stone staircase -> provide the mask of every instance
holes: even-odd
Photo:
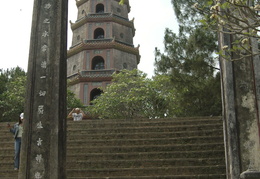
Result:
[[[70,179],[170,179],[225,179],[225,158],[223,136],[223,129],[221,117],[211,117],[206,118],[187,118],[165,119],[147,119],[125,120],[98,120],[68,121],[67,144],[67,178]],[[17,179],[18,172],[13,170],[13,158],[14,150],[12,134],[8,132],[6,127],[7,123],[0,123],[0,179]]]

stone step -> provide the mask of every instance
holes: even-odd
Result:
[[[12,147],[7,147],[3,148],[5,147],[0,147],[0,156],[4,156],[9,155],[7,156],[11,155],[14,155],[14,146]]]
[[[118,135],[117,138],[115,137],[107,139],[104,139],[100,137],[100,140],[96,135],[96,139],[86,138],[75,139],[71,139],[67,141],[69,146],[85,145],[86,143],[89,145],[95,146],[100,145],[100,146],[105,145],[105,146],[118,145],[122,146],[120,145],[126,146],[126,145],[130,146],[135,145],[149,145],[153,144],[162,145],[174,143],[175,144],[183,144],[202,143],[200,144],[207,143],[213,143],[217,141],[222,141],[223,139],[222,135],[216,136],[198,136],[182,137],[168,138],[170,137],[160,138],[144,138],[146,137],[141,138],[141,135],[139,138],[135,139],[131,138],[131,139],[126,138],[122,138],[121,135]],[[14,141],[6,141],[6,140],[1,143],[1,147],[6,148],[10,148],[14,147]],[[148,137],[150,136],[145,136]]]
[[[197,131],[199,130],[191,131],[180,131],[160,132],[153,132],[155,131],[149,132],[144,132],[140,131],[133,133],[101,133],[95,134],[75,133],[68,133],[67,138],[68,139],[70,140],[83,138],[86,139],[90,138],[91,139],[98,139],[103,138],[101,139],[120,138],[129,138],[133,139],[149,137],[150,138],[166,138],[190,136],[222,136],[223,134],[223,130],[221,129],[212,129],[208,130],[203,130]],[[1,135],[0,138],[1,140]]]
[[[123,127],[144,126],[161,126],[174,125],[172,126],[179,125],[187,125],[192,124],[196,125],[209,124],[217,124],[222,125],[222,121],[221,117],[205,118],[206,117],[202,118],[183,118],[163,119],[155,119],[157,120],[151,119],[142,119],[126,120],[122,120],[114,119],[116,120],[111,119],[107,120],[102,120],[74,121],[68,121],[68,125],[72,128],[76,127],[77,129],[80,125],[80,127],[85,128],[89,127],[100,128],[115,127],[119,127],[123,128]]]
[[[216,165],[220,163],[224,164],[222,159],[220,158],[188,158],[190,159],[182,158],[171,158],[169,159],[165,158],[159,159],[155,159],[151,158],[153,159],[146,159],[118,160],[82,160],[84,159],[78,160],[72,160],[74,161],[67,160],[67,167],[71,169],[84,168],[92,169],[99,168],[118,168],[116,169],[123,168],[145,168],[150,167],[148,168],[157,167],[165,167],[165,168],[173,166],[183,167],[184,166],[199,166]]]
[[[219,125],[209,124],[205,124],[203,125],[195,125],[169,126],[170,125],[163,126],[157,127],[159,126],[151,126],[145,127],[147,126],[133,127],[126,127],[122,128],[118,127],[104,128],[85,128],[84,130],[74,129],[68,128],[68,133],[79,134],[98,134],[102,133],[102,134],[121,133],[127,133],[146,132],[163,132],[182,131],[193,131],[197,130],[198,131],[218,129],[221,127]]]
[[[224,148],[223,143],[219,142],[218,143],[204,144],[179,144],[159,145],[146,145],[130,146],[132,147],[126,146],[91,146],[87,144],[85,144],[81,146],[68,146],[67,148],[67,152],[70,153],[74,152],[79,153],[87,152],[90,153],[118,153],[143,152],[148,152],[161,151],[165,152],[174,151],[190,151],[188,150],[197,151],[201,151],[213,149],[216,150],[223,150]]]
[[[224,146],[223,143],[219,142],[218,143],[214,142],[216,143],[192,144],[179,144],[159,145],[141,145],[123,146],[119,145],[115,146],[91,146],[85,143],[80,146],[74,146],[68,145],[67,148],[67,153],[85,153],[87,152],[91,154],[100,153],[106,153],[104,154],[111,153],[133,153],[138,152],[136,153],[145,152],[158,152],[156,151],[171,152],[169,151],[179,152],[184,151],[182,152],[191,151],[206,151],[211,149],[215,149],[212,151],[224,150]],[[1,147],[0,150],[0,156],[9,156],[14,154],[14,147],[9,147],[5,148]]]
[[[113,168],[115,169],[109,168],[110,169],[105,168],[93,169],[68,169],[67,172],[68,177],[72,176],[75,177],[93,177],[91,176],[100,177],[108,177],[108,178],[116,176],[146,176],[143,174],[149,174],[149,176],[157,176],[178,175],[197,175],[205,173],[210,174],[223,174],[223,171],[225,171],[225,166],[219,165],[220,166],[210,165],[208,166],[197,166],[167,167],[158,167],[152,168],[154,167],[128,168]]]
[[[224,174],[201,174],[193,175],[195,174],[187,175],[183,175],[175,174],[173,175],[155,176],[124,176],[126,175],[118,176],[100,177],[87,177],[87,179],[127,179],[226,179],[226,175]],[[1,170],[0,168],[0,178],[3,179],[17,179],[18,175],[18,171],[10,170]],[[86,179],[85,175],[84,177],[67,176],[67,179]]]
[[[226,179],[226,175],[224,174],[201,174],[197,175],[177,175],[159,176],[123,176],[105,177],[88,177],[87,179]],[[87,178],[85,177],[67,177],[67,179],[85,179]]]
[[[177,151],[163,152],[159,151],[155,152],[143,152],[133,153],[135,152],[127,153],[84,153],[67,153],[67,159],[68,161],[91,160],[95,161],[98,160],[122,160],[143,159],[160,159],[181,158],[185,158],[187,159],[192,158],[196,158],[205,159],[213,157],[218,157],[222,159],[224,162],[223,157],[225,154],[223,150],[210,150],[206,151]]]
[[[0,168],[0,179],[9,179],[7,178],[12,179],[17,179],[18,177],[18,170],[14,170],[13,165],[12,167],[7,169],[5,168]]]
[[[117,133],[119,132],[113,133],[99,133],[91,134],[80,132],[68,132],[67,137],[68,140],[81,139],[97,139],[126,138],[136,139],[141,138],[171,138],[178,137],[199,136],[221,136],[223,135],[223,131],[220,127],[219,129],[198,130],[188,131],[175,131],[163,132],[165,131],[160,132],[156,132],[152,131],[148,132],[138,131],[134,133]],[[8,132],[0,136],[0,140],[4,142],[14,142],[13,135]]]
[[[191,118],[161,119],[155,120],[149,119],[127,120],[98,120],[76,121],[68,121],[67,136],[67,175],[69,179],[104,179],[138,179],[147,178],[151,179],[166,178],[176,179],[180,178],[193,179],[211,179],[225,179],[225,167],[223,133],[222,121],[220,117],[214,117],[212,118]],[[7,123],[0,123],[0,138],[1,142],[0,151],[0,178],[7,179],[17,178],[18,172],[13,170],[14,142],[13,136],[6,127]]]
[[[93,128],[99,133],[103,130],[103,131],[107,131],[113,129],[115,129],[113,131],[119,132],[123,130],[125,133],[125,129],[130,131],[133,130],[135,131],[144,127],[145,127],[145,132],[149,132],[146,130],[152,129],[161,128],[167,131],[169,128],[173,127],[174,131],[180,131],[184,129],[185,131],[189,131],[193,129],[199,129],[203,128],[204,131],[208,128],[206,127],[212,127],[216,129],[222,128],[222,120],[213,118],[213,119],[208,120],[208,119],[199,120],[195,122],[191,123],[191,119],[185,121],[177,120],[178,121],[172,120],[168,120],[164,119],[163,121],[156,121],[152,120],[148,122],[130,121],[122,121],[119,124],[120,121],[116,120],[111,122],[111,121],[96,120],[90,121],[72,121],[68,122],[68,131],[72,131],[72,133],[68,132],[68,134],[82,133],[82,130],[78,130],[80,127],[80,129],[84,129],[84,132],[89,131],[91,132]],[[0,123],[0,136],[9,135],[11,134],[6,126],[7,126],[7,123],[3,122],[4,123]],[[189,127],[189,130],[185,129]],[[106,123],[101,123],[104,122]],[[12,125],[15,123],[11,124]]]
[[[2,163],[4,161],[8,161],[13,159],[14,157],[14,150],[13,148],[13,153],[12,154],[0,155],[0,163]]]
[[[81,158],[80,160],[76,160],[72,158],[67,158],[67,167],[71,169],[84,168],[92,169],[99,168],[107,168],[105,169],[112,168],[130,168],[159,167],[163,167],[168,168],[166,167],[176,166],[180,167],[185,166],[195,166],[216,165],[220,164],[224,165],[223,159],[221,158],[197,158],[199,157],[193,158],[174,158],[172,157],[167,159],[167,158],[154,159],[152,156],[150,159],[146,159],[140,158],[127,160],[123,159],[100,160],[96,159],[92,159]],[[1,161],[0,164],[0,168],[3,169],[9,169],[13,167],[13,161],[9,160],[10,161]]]
[[[193,123],[200,124],[204,124],[215,123],[213,124],[220,123],[221,125],[222,121],[222,117],[216,116],[214,117],[186,117],[170,118],[150,119],[142,118],[129,120],[121,119],[95,119],[91,120],[75,121],[67,121],[67,124],[71,126],[75,125],[79,125],[82,126],[82,121],[85,125],[89,125],[89,124],[93,126],[96,125],[110,125],[108,124],[117,125],[130,125],[135,124],[140,125],[149,123],[152,124],[154,123],[160,125],[166,123],[186,124]],[[12,127],[16,122],[0,122],[0,129],[7,129],[7,124],[9,123]]]
[[[14,157],[12,157],[11,161],[10,159],[7,161],[1,161],[0,164],[0,168],[3,169],[10,169],[14,167]]]
[[[199,136],[196,136],[192,137],[188,137],[168,138],[153,138],[133,139],[97,139],[93,140],[89,139],[83,140],[85,139],[68,140],[69,147],[70,146],[84,146],[85,144],[93,146],[116,146],[114,145],[123,146],[130,146],[128,147],[139,145],[151,145],[155,144],[158,145],[177,144],[194,144],[198,143],[202,144],[207,143],[207,144],[211,143],[215,143],[217,141],[221,141],[223,140],[222,136],[210,137],[212,136],[205,136],[201,137]],[[8,142],[6,145],[8,146],[9,144]],[[5,147],[5,142],[3,144]]]
[[[129,153],[106,153],[108,154],[100,153],[68,153],[67,156],[67,160],[69,161],[90,160],[129,160],[138,158],[139,159],[151,159],[151,158],[155,159],[166,158],[166,159],[173,158],[187,158],[185,159],[192,158],[198,158],[202,159],[206,158],[217,157],[222,158],[224,154],[225,155],[223,150],[210,150],[206,151],[180,151],[160,152],[143,152],[133,153],[135,152]],[[13,156],[14,151],[13,151],[9,153],[11,154],[1,155],[0,156],[0,165],[2,165],[2,163],[14,163],[12,162],[14,155]]]

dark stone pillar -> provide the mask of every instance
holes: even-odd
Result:
[[[34,4],[31,35],[30,49],[28,69],[27,90],[25,112],[24,134],[22,139],[21,162],[20,161],[19,179],[66,179],[66,91],[66,67],[67,27],[68,0],[35,0]]]
[[[220,58],[222,81],[223,114],[225,133],[226,163],[227,169],[227,179],[251,179],[260,178],[260,123],[259,118],[260,96],[260,68],[259,55],[255,56],[247,57],[243,59],[234,61],[227,61],[226,59]],[[222,46],[227,45],[230,47],[236,36],[220,33],[219,44]],[[250,41],[252,47],[252,51],[259,49],[253,37]],[[230,54],[233,59],[240,57],[234,54]]]
[[[251,67],[250,71],[252,76],[253,90],[252,90],[254,94],[254,104],[250,105],[255,106],[255,110],[251,109],[250,112],[250,118],[247,118],[251,121],[247,123],[251,125],[250,127],[246,126],[246,130],[243,132],[247,133],[244,136],[244,140],[248,140],[246,144],[244,144],[243,148],[243,152],[247,153],[249,159],[245,157],[244,157],[247,162],[248,159],[250,164],[249,165],[248,170],[245,171],[241,173],[240,178],[241,179],[260,179],[260,146],[259,148],[260,142],[260,123],[259,119],[260,95],[260,62],[259,55],[255,56],[253,56],[250,61],[251,61]],[[258,50],[258,44],[256,39],[252,38],[251,37],[252,50],[255,54]],[[249,100],[251,99],[247,99],[245,100]],[[252,142],[252,138],[254,139]],[[249,137],[247,136],[250,135]]]
[[[224,60],[226,59],[221,59],[220,62],[221,69],[222,85],[222,104],[224,128],[225,143],[226,163],[227,171],[226,169],[227,177],[229,179],[238,179],[240,174],[240,166],[239,145],[239,135],[237,120],[237,115],[235,99],[236,97],[235,93],[234,74],[234,66],[233,62],[229,61]],[[229,35],[226,35],[220,34],[220,38],[219,40],[220,44],[222,43],[226,44],[227,43],[229,44],[231,39]]]

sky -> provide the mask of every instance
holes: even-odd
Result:
[[[155,46],[163,52],[164,50],[164,46],[163,41],[165,28],[169,28],[178,34],[178,26],[171,3],[171,0],[164,0],[156,1],[156,3],[149,3],[149,1],[141,0],[130,0],[131,11],[129,14],[129,18],[131,21],[134,17],[134,24],[136,31],[134,39],[134,46],[136,47],[140,45],[139,51],[141,56],[140,62],[137,68],[145,73],[150,77],[154,74],[154,61],[155,57],[154,54]],[[28,60],[30,40],[31,23],[33,6],[33,0],[27,0],[23,1],[19,0],[5,1],[0,1],[0,15],[1,19],[0,38],[1,59],[0,60],[0,69],[14,68],[18,66],[27,71]],[[77,9],[75,0],[69,0],[69,8],[68,19],[75,23],[77,15]],[[71,45],[72,36],[72,32],[68,24],[68,50]]]

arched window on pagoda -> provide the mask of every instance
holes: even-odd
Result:
[[[92,70],[100,70],[104,69],[104,60],[101,56],[97,56],[93,58],[92,61]]]
[[[96,7],[96,13],[104,13],[104,5],[102,4],[97,4]]]
[[[90,93],[90,104],[92,105],[91,101],[95,100],[97,98],[102,94],[102,90],[101,90],[97,88],[93,89]]]
[[[104,30],[101,28],[97,28],[96,30],[95,28],[94,35],[94,39],[104,39]]]

